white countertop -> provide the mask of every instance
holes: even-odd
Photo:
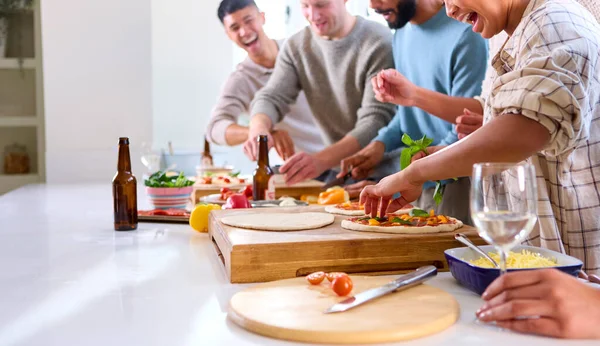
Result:
[[[127,345],[236,345],[293,345],[297,344],[258,336],[241,329],[226,319],[226,306],[231,295],[247,286],[230,284],[206,234],[197,233],[186,225],[140,223],[137,232],[117,232],[113,231],[111,186],[109,182],[103,185],[28,186],[0,197],[0,345]],[[478,296],[457,285],[449,273],[442,273],[428,283],[452,293],[461,305],[461,320],[451,328],[437,335],[399,344],[406,345],[483,345],[487,346],[526,345],[592,345],[598,342],[557,340],[498,331],[475,323],[474,312],[482,303]],[[140,209],[148,206],[142,193],[139,197]]]

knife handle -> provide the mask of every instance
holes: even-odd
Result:
[[[437,268],[433,266],[429,265],[418,268],[415,272],[403,275],[391,283],[396,287],[394,291],[406,289],[420,284],[424,282],[437,275]]]

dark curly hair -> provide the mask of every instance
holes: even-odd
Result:
[[[219,6],[217,16],[223,24],[224,17],[239,10],[243,9],[247,7],[252,6],[258,8],[254,0],[223,0]]]

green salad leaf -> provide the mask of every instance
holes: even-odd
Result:
[[[168,176],[167,172],[159,171],[150,176],[149,178],[144,181],[145,186],[149,187],[158,188],[179,188],[191,186],[195,183],[191,180],[187,179],[182,172],[178,175]]]

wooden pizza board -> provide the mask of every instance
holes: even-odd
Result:
[[[325,183],[315,180],[310,180],[289,186],[284,183],[275,183],[275,189],[276,199],[285,196],[292,197],[298,199],[303,195],[313,195],[318,196],[322,189]],[[194,190],[192,194],[195,203],[198,204],[201,197],[220,193],[221,187],[227,187],[229,186],[225,186],[207,185],[209,186],[194,185]],[[234,191],[240,189],[247,185],[235,185],[234,187],[229,187]]]
[[[311,343],[356,344],[382,343],[414,339],[443,331],[455,323],[459,315],[459,305],[452,295],[441,290],[425,284],[385,296],[344,312],[329,314],[322,313],[332,305],[346,298],[335,295],[326,279],[318,286],[309,285],[304,278],[282,280],[257,285],[234,295],[230,301],[228,315],[230,320],[249,331],[274,338]],[[390,278],[378,277],[351,276],[354,286],[351,295],[389,283]]]
[[[404,273],[425,265],[433,265],[442,271],[447,271],[448,267],[444,255],[443,250],[463,246],[454,239],[454,234],[459,232],[467,235],[475,244],[482,245],[486,244],[477,234],[476,229],[467,225],[453,232],[428,234],[391,234],[349,231],[341,228],[341,221],[350,217],[336,215],[334,223],[319,229],[300,231],[276,232],[248,230],[224,225],[219,220],[226,216],[260,213],[268,217],[273,213],[324,212],[324,207],[320,206],[301,207],[221,210],[211,211],[209,223],[209,235],[224,266],[230,282],[235,283],[263,282],[296,277],[322,270],[327,272],[338,271],[357,274],[378,275]]]

